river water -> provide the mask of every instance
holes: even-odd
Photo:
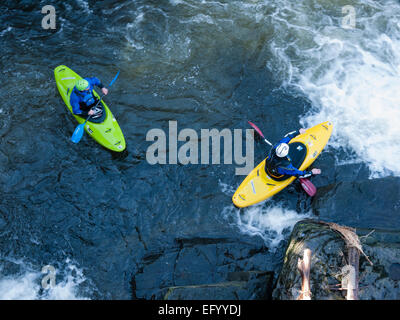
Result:
[[[216,238],[223,233],[236,237],[263,241],[266,247],[277,252],[270,269],[277,272],[290,230],[298,220],[312,216],[309,200],[295,184],[263,204],[240,211],[232,206],[231,197],[244,177],[235,175],[235,164],[203,165],[150,165],[146,160],[146,151],[150,144],[145,137],[149,130],[158,128],[168,132],[168,120],[177,121],[178,129],[248,129],[247,120],[255,122],[272,142],[290,131],[329,120],[334,123],[334,132],[328,145],[316,163],[324,173],[312,180],[317,187],[351,178],[342,172],[350,169],[363,179],[400,175],[400,107],[400,3],[393,0],[309,0],[299,1],[281,0],[205,1],[193,0],[147,1],[85,0],[53,1],[56,12],[56,30],[43,30],[41,9],[52,1],[5,1],[0,3],[0,100],[0,298],[57,299],[132,299],[132,277],[139,272],[146,256],[172,246],[180,238]],[[96,76],[107,84],[120,69],[120,75],[106,99],[127,140],[127,153],[122,157],[114,156],[86,135],[77,146],[68,140],[77,124],[68,113],[55,85],[53,69],[62,63],[83,76]],[[57,269],[57,284],[50,292],[41,288],[42,268],[48,264]],[[347,4],[354,8],[355,28],[348,27],[343,20],[349,11],[342,11]],[[255,146],[255,165],[262,160],[268,150],[257,140]]]

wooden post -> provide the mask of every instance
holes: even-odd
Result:
[[[298,268],[300,272],[302,279],[302,287],[301,292],[297,300],[311,300],[310,279],[311,256],[311,250],[309,249],[305,249],[303,255],[303,260],[299,258],[298,261]]]

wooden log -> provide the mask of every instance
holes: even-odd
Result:
[[[360,253],[358,249],[354,247],[348,247],[348,263],[350,267],[349,272],[347,284],[347,292],[346,299],[349,300],[358,300],[359,282],[359,257]]]
[[[298,258],[298,268],[300,272],[302,279],[302,287],[301,292],[297,300],[311,300],[310,279],[311,257],[311,250],[309,249],[305,249],[303,255],[303,259]]]

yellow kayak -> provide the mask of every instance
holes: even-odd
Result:
[[[284,180],[278,181],[267,175],[265,171],[265,164],[266,158],[255,168],[251,172],[244,180],[236,191],[232,198],[233,203],[238,207],[247,207],[263,201],[281,191],[297,178],[293,176],[284,178]],[[293,160],[293,165],[300,170],[306,170],[315,160],[319,155],[327,143],[332,133],[333,125],[330,121],[326,121],[311,128],[307,129],[305,133],[298,135],[289,142],[290,148],[289,155]]]

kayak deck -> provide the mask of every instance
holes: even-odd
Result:
[[[99,123],[88,121],[85,126],[85,130],[93,139],[106,148],[116,152],[121,152],[125,150],[126,146],[125,139],[117,121],[104,101],[102,99],[101,103],[106,115],[103,122]],[[85,119],[79,116],[73,114],[72,107],[70,103],[70,96],[77,80],[83,78],[74,72],[74,71],[63,65],[60,66],[56,67],[54,71],[57,87],[62,98],[67,107],[70,112],[80,124],[84,123]],[[101,97],[93,90],[94,95],[98,98]]]
[[[233,195],[232,200],[235,206],[243,208],[244,207],[250,206],[265,200],[279,192],[293,182],[297,178],[293,176],[281,181],[273,180],[265,171],[265,166],[266,158],[255,168],[250,173],[244,180]],[[333,127],[332,123],[328,121],[317,125],[309,129],[304,133],[297,136],[290,141],[289,146],[296,143],[296,147],[299,148],[298,143],[301,143],[307,150],[304,160],[298,169],[303,170],[307,169],[312,164],[322,151],[329,139],[331,135]]]

